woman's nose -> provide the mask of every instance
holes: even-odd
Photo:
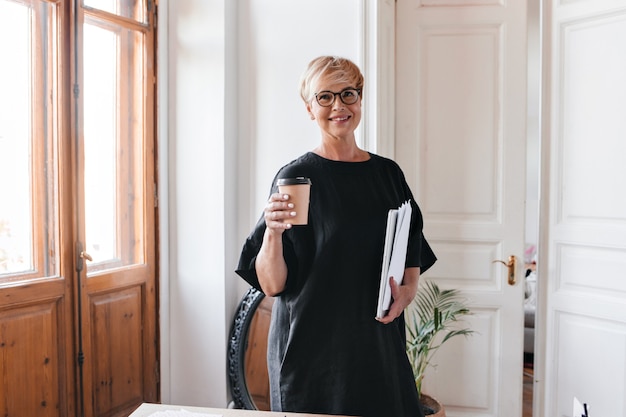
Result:
[[[345,108],[345,105],[338,95],[336,96],[334,101],[332,105],[333,110],[340,110]]]

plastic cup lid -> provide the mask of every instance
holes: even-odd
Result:
[[[304,177],[297,177],[293,178],[283,178],[277,179],[277,186],[292,185],[307,184],[311,184],[311,182],[310,178]]]

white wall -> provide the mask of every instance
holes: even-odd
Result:
[[[225,177],[224,103],[225,91],[225,18],[224,0],[187,0],[160,3],[160,33],[159,57],[160,63],[159,106],[159,178],[160,233],[161,241],[160,259],[161,343],[162,401],[198,405],[207,404],[224,405],[227,390],[223,362],[214,359],[226,356],[225,336],[228,330],[225,277],[227,266],[224,241],[230,226],[224,223]]]
[[[527,2],[528,30],[528,102],[527,115],[528,119],[527,128],[527,153],[526,158],[527,164],[526,175],[526,226],[525,231],[527,244],[539,245],[539,188],[540,166],[540,93],[541,52],[540,37],[540,0],[532,0]]]
[[[241,245],[261,212],[275,171],[282,165],[314,147],[319,139],[316,126],[308,117],[297,91],[299,75],[311,59],[321,54],[335,54],[350,58],[363,67],[365,6],[379,1],[347,0],[262,0],[161,0],[159,4],[159,156],[161,369],[162,403],[225,407],[229,400],[226,362],[228,335],[233,314],[246,285],[234,273]]]
[[[342,1],[328,0],[295,1],[291,0],[273,0],[269,1],[240,1],[239,41],[239,135],[242,159],[249,162],[249,177],[240,179],[242,188],[250,187],[247,195],[241,195],[242,202],[251,208],[248,219],[241,219],[243,224],[248,225],[239,237],[244,238],[257,220],[266,201],[273,176],[281,166],[316,146],[319,139],[317,124],[309,118],[298,92],[299,79],[310,60],[320,55],[340,55],[354,60],[358,65],[362,65],[363,0]]]

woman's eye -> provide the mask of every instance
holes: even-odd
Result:
[[[327,101],[331,100],[331,95],[328,93],[321,93],[317,95],[318,99],[323,101]]]

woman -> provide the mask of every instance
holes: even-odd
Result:
[[[274,178],[270,197],[260,221],[245,242],[236,272],[249,283],[269,296],[275,297],[268,344],[268,361],[272,410],[379,417],[414,417],[422,415],[411,369],[405,351],[405,335],[403,311],[416,295],[419,276],[437,260],[422,234],[422,217],[399,166],[391,160],[366,152],[357,146],[354,133],[361,120],[363,77],[358,67],[346,58],[323,56],[311,61],[301,80],[300,92],[310,118],[318,123],[321,135],[319,146],[281,168]],[[402,286],[390,279],[393,301],[386,316],[375,319],[388,210],[399,206],[408,199],[412,203],[412,218],[406,265]],[[277,193],[276,179],[307,176],[312,181],[308,225],[294,226],[284,221],[295,215],[295,209],[288,196]]]

